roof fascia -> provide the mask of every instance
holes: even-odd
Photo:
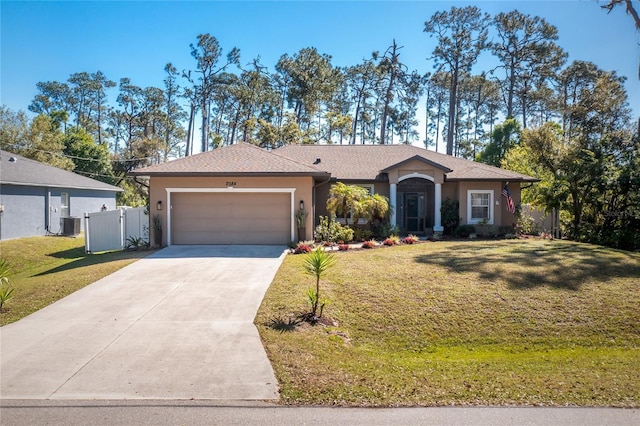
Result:
[[[318,171],[316,172],[154,172],[148,173],[131,171],[128,175],[137,176],[162,177],[222,177],[226,176],[243,177],[271,177],[275,176],[279,177],[304,176],[331,177],[330,173]]]
[[[510,178],[506,177],[496,178],[449,178],[445,176],[445,181],[450,182],[467,182],[471,181],[480,182],[502,182],[506,181],[511,182],[540,182],[540,179],[536,178]]]
[[[81,186],[69,185],[47,184],[28,183],[7,181],[2,181],[0,184],[3,185],[26,186],[31,187],[54,188],[70,189],[85,190],[102,191],[109,192],[122,192],[125,191],[121,188],[114,186],[113,189],[109,188],[85,187]]]

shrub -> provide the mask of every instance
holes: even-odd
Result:
[[[142,237],[137,237],[131,236],[127,238],[126,243],[126,249],[135,251],[143,249],[148,249],[149,247],[149,242],[148,242]]]
[[[366,241],[371,239],[373,235],[373,233],[370,229],[357,228],[355,231],[355,238],[353,238],[357,241]]]
[[[377,228],[377,232],[373,232],[379,237],[384,239],[394,235],[397,235],[399,232],[399,228],[396,224],[392,226],[389,222],[384,222]]]
[[[383,245],[390,246],[392,246],[400,243],[400,238],[395,235],[391,235],[383,241]]]
[[[459,225],[455,228],[454,235],[458,237],[461,237],[466,238],[470,236],[468,235],[474,234],[476,233],[476,229],[474,225],[471,225],[468,224],[464,225]]]
[[[348,248],[350,248],[348,244],[339,244],[338,247],[339,251],[346,251],[350,249]]]
[[[401,241],[402,243],[407,244],[413,244],[418,242],[419,240],[419,238],[417,236],[410,234],[408,236],[404,237]]]
[[[459,214],[459,202],[456,200],[448,198],[442,201],[441,208],[441,220],[444,227],[444,231],[446,234],[450,234],[454,232],[460,221]]]
[[[343,226],[339,223],[335,221],[335,217],[326,217],[320,216],[318,225],[315,230],[315,237],[317,241],[321,241],[333,243],[340,241],[347,242],[353,240],[354,235],[354,231],[350,228],[346,226]]]
[[[312,251],[312,248],[308,245],[304,243],[300,243],[295,247],[294,252],[294,254],[298,254],[309,253]]]
[[[480,226],[477,230],[477,232],[479,236],[495,238],[499,236],[501,232],[501,231],[500,227],[492,225],[483,225],[485,226]]]
[[[362,243],[362,248],[368,249],[376,247],[377,244],[376,241],[372,240],[367,240]]]
[[[533,217],[531,217],[520,215],[517,222],[517,228],[520,233],[526,235],[538,235],[539,232],[538,227]]]

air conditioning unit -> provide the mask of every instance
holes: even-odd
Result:
[[[62,234],[65,236],[75,236],[80,234],[81,230],[81,225],[80,218],[76,217],[63,217],[62,220]]]

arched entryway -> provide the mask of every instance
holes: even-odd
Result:
[[[412,234],[424,236],[432,234],[434,226],[435,196],[435,186],[433,181],[422,177],[412,177],[400,181],[397,185],[397,211],[396,215],[398,228],[402,234]]]

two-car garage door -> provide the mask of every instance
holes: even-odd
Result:
[[[228,193],[174,192],[171,196],[171,244],[287,244],[291,239],[292,220],[291,203],[291,192]]]

